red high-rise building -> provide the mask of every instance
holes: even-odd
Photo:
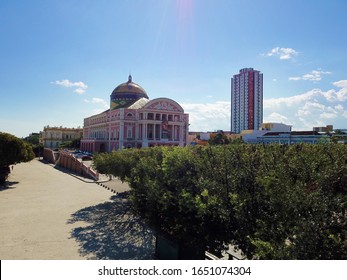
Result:
[[[243,130],[249,130],[247,129],[258,130],[263,120],[263,74],[252,68],[245,68],[240,70],[239,74],[234,75],[231,79],[231,132],[235,133],[239,133]]]

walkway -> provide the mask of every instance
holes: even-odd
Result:
[[[0,259],[151,259],[154,248],[154,234],[140,220],[131,214],[130,207],[124,195],[116,195],[106,188],[91,182],[84,181],[56,169],[50,165],[41,162],[36,159],[28,163],[23,163],[15,166],[10,176],[7,188],[0,188]],[[120,192],[126,189],[125,185],[114,180],[107,183],[117,189],[117,186],[121,187]]]

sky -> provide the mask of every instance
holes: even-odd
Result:
[[[150,99],[166,97],[177,101],[190,116],[190,131],[201,131],[230,130],[230,78],[244,68],[253,68],[262,72],[264,77],[264,122],[281,122],[293,126],[292,130],[311,130],[315,126],[332,125],[336,128],[347,128],[347,0],[289,0],[116,0],[41,0],[0,0],[0,131],[24,137],[43,130],[44,126],[82,127],[84,118],[109,109],[110,95],[116,86],[127,81],[129,75],[145,89]]]

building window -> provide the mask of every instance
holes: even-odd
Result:
[[[127,138],[130,139],[132,138],[132,126],[128,126],[127,129]]]

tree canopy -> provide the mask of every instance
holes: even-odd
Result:
[[[37,133],[33,133],[23,139],[25,141],[33,145],[39,145],[39,134]]]
[[[41,144],[40,143],[40,138],[39,133],[33,133],[28,136],[24,138],[23,139],[23,140],[31,145],[35,156],[40,156],[42,154],[44,146]]]
[[[219,252],[225,245],[233,244],[243,251],[249,259],[347,259],[347,206],[347,146],[330,143],[313,145],[301,144],[288,146],[275,144],[271,145],[255,145],[241,144],[200,147],[160,147],[124,150],[107,154],[99,154],[94,157],[94,164],[98,171],[116,176],[129,183],[131,190],[130,197],[134,210],[146,220],[156,230],[185,244],[195,247],[202,247],[212,252]]]
[[[26,162],[32,160],[35,156],[33,152],[32,148],[30,144],[15,136],[4,132],[0,132],[0,166],[7,166],[18,163],[22,162]]]
[[[209,138],[208,142],[210,145],[214,145],[229,144],[230,142],[230,141],[226,135],[222,131],[220,132],[214,133],[210,135],[210,140]]]

